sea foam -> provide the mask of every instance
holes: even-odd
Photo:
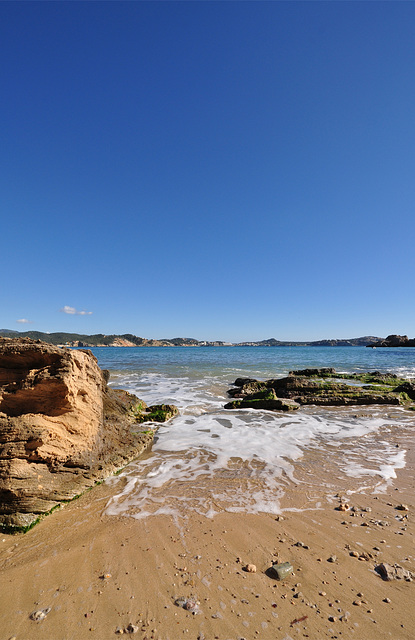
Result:
[[[298,472],[298,467],[318,452],[320,462],[329,464],[340,483],[352,478],[360,480],[359,489],[381,487],[396,476],[396,470],[405,466],[405,450],[398,450],[389,438],[399,426],[400,431],[413,423],[412,416],[398,408],[389,409],[358,408],[350,409],[307,407],[293,414],[249,410],[227,411],[223,409],[226,388],[214,376],[197,381],[190,376],[172,378],[156,373],[140,375],[132,373],[123,376],[122,384],[150,404],[162,401],[176,403],[182,414],[159,428],[150,456],[131,464],[118,476],[111,480],[117,491],[108,503],[105,513],[109,515],[127,515],[137,518],[160,514],[182,515],[190,510],[209,517],[221,511],[278,514],[281,510],[281,500],[290,483],[303,484],[305,493],[308,485],[319,483],[324,474],[321,466],[314,469],[310,462],[306,476]]]

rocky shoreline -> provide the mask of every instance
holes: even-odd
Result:
[[[236,399],[226,404],[224,409],[242,409],[246,408],[279,411],[293,411],[304,405],[337,406],[369,405],[373,404],[390,405],[398,405],[411,410],[415,410],[415,380],[402,379],[394,374],[377,372],[341,374],[330,368],[291,371],[287,377],[263,381],[247,378],[239,378],[235,380],[234,387],[228,390],[228,395]]]
[[[415,338],[409,339],[407,335],[399,335],[393,334],[388,336],[383,340],[379,340],[367,346],[374,348],[383,347],[389,348],[406,347],[415,347]]]
[[[100,369],[94,356],[88,351],[62,349],[45,343],[24,338],[16,339],[0,338],[0,527],[4,530],[25,530],[37,522],[41,517],[74,498],[123,467],[151,447],[157,423],[163,422],[178,413],[177,407],[168,405],[148,406],[133,394],[108,387],[109,373]]]

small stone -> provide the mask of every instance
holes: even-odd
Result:
[[[187,598],[183,597],[179,597],[175,599],[174,604],[179,607],[184,607],[187,601]]]
[[[244,571],[248,572],[249,573],[254,573],[258,570],[257,569],[256,565],[252,564],[248,564],[244,567]]]
[[[135,625],[134,626],[131,622],[124,630],[124,632],[130,634],[137,633],[139,630],[139,626]]]
[[[375,567],[375,571],[381,576],[384,581],[390,581],[396,579],[403,579],[407,580],[415,578],[415,573],[409,571],[397,564],[393,565],[386,563],[382,563]]]
[[[320,591],[319,594],[321,596],[325,596],[327,595],[325,591]]]
[[[350,509],[350,505],[347,503],[342,503],[335,509],[342,512],[348,511]]]
[[[329,616],[328,619],[331,622],[336,622],[337,620],[337,618],[333,616]]]
[[[51,610],[51,607],[35,611],[30,614],[29,618],[34,621],[39,622],[45,619],[48,614]]]
[[[409,511],[409,507],[408,506],[404,504],[401,504],[397,506],[396,507],[397,510],[405,511]]]
[[[309,546],[300,541],[299,541],[295,543],[294,546],[303,548],[307,550],[308,548],[309,550]]]
[[[361,553],[363,554],[360,554],[358,559],[361,561],[369,561],[372,556],[369,554],[365,552]]]
[[[359,553],[355,551],[352,551],[348,554],[352,557],[356,557],[357,558],[359,557]]]
[[[360,607],[362,604],[363,603],[359,600],[354,600],[353,603],[354,606],[356,606]]]
[[[293,571],[293,566],[288,561],[283,563],[273,564],[269,571],[272,575],[274,577],[278,580],[282,580],[289,576]]]
[[[331,563],[335,563],[337,560],[337,556],[333,554],[333,555],[330,556],[327,560],[327,561]]]
[[[387,603],[391,603],[391,599],[387,597],[383,599],[383,602]]]
[[[116,631],[114,632],[119,635],[125,634],[124,633],[124,629],[120,627],[117,627]]]

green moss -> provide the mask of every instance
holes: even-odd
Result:
[[[145,411],[141,413],[138,413],[135,417],[136,422],[140,423],[147,422],[159,422],[163,423],[170,419],[179,413],[177,408],[173,405],[163,405],[155,405],[151,406]]]
[[[144,403],[140,401],[129,409],[129,413],[133,418],[138,419],[139,419],[145,410],[146,409],[146,405]]]

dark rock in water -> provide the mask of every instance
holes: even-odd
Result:
[[[316,369],[308,369],[292,371],[289,372],[289,375],[302,376],[306,377],[315,376],[321,377],[330,376],[336,373],[334,368],[320,368]]]
[[[125,391],[111,389],[107,386],[108,374],[102,372],[90,351],[59,348],[49,344],[24,338],[16,339],[0,338],[0,527],[11,530],[23,530],[34,524],[41,515],[70,500],[136,458],[153,443],[153,431],[144,432],[136,423],[137,413],[148,412],[146,405],[135,396]],[[173,413],[165,410],[166,417]]]
[[[405,393],[413,400],[415,400],[415,382],[414,382],[407,381],[402,383],[393,390],[396,392],[401,392]]]
[[[244,398],[246,399],[237,400],[228,403],[223,407],[226,409],[237,409],[250,408],[259,410],[282,411],[292,411],[297,410],[300,406],[299,404],[289,399],[282,399],[278,398],[272,399],[258,399],[254,400],[250,398]]]
[[[248,394],[244,397],[242,399],[227,403],[224,408],[227,409],[231,409],[250,408],[275,411],[290,411],[298,409],[300,405],[293,401],[288,399],[278,398],[273,388],[264,388],[257,392]]]
[[[233,388],[228,391],[228,395],[231,397],[242,398],[250,394],[253,394],[267,389],[267,383],[259,381],[250,379],[246,379],[247,381],[235,388]],[[239,381],[244,380],[242,379],[238,379]]]
[[[337,374],[331,367],[321,369],[308,369],[290,372],[289,376],[261,381],[251,379],[240,386],[229,391],[230,396],[239,399],[227,404],[225,408],[231,409],[240,408],[251,408],[275,410],[292,410],[301,405],[346,406],[381,404],[411,406],[411,400],[415,400],[415,381],[398,378],[395,374],[377,372],[363,373]],[[278,399],[285,399],[285,406],[277,404]],[[286,402],[292,400],[291,404]]]
[[[234,383],[235,386],[240,387],[241,387],[251,382],[258,382],[254,379],[248,378],[237,378]]]
[[[385,340],[376,341],[371,344],[366,346],[375,347],[415,347],[415,338],[409,340],[407,335],[403,335],[403,336],[395,334],[390,334]]]

